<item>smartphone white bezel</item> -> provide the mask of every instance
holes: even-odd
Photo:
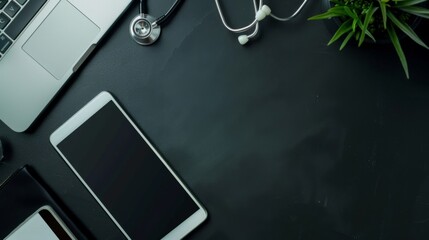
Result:
[[[68,228],[66,225],[56,213],[53,209],[53,208],[48,205],[44,205],[38,209],[32,214],[28,217],[18,226],[4,239],[7,239],[13,235],[15,233],[31,219],[37,214],[42,211],[45,210],[47,210],[67,234],[72,240],[78,240]],[[50,224],[44,220],[45,223],[50,227],[51,231],[54,231],[55,230],[52,230],[52,226],[48,225]]]
[[[121,107],[116,101],[110,93],[104,91],[99,94],[76,113],[53,133],[50,135],[50,141],[53,146],[66,163],[103,209],[125,236],[128,239],[132,239],[131,238],[122,227],[97,196],[91,189],[59,149],[58,144],[60,143],[78,128],[109,102],[113,102],[129,122],[154,152],[159,159],[179,183],[199,208],[196,212],[161,239],[181,239],[203,222],[207,218],[208,214],[207,212],[191,193],[158,152]]]

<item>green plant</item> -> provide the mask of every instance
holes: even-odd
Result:
[[[409,78],[408,64],[397,34],[397,28],[401,31],[415,42],[428,50],[429,47],[419,38],[410,25],[418,17],[429,19],[429,10],[419,5],[429,0],[329,0],[333,3],[331,8],[324,13],[309,18],[309,20],[320,20],[325,19],[338,18],[341,22],[340,26],[328,43],[329,46],[334,42],[345,36],[340,46],[341,51],[353,37],[358,43],[360,47],[366,39],[370,39],[375,42],[377,38],[387,34],[394,47],[399,58],[407,78]]]

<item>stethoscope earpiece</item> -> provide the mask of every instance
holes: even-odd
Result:
[[[261,8],[261,9],[258,10],[255,15],[255,19],[258,21],[261,21],[271,14],[271,10],[267,5],[263,5]]]
[[[143,45],[150,45],[157,41],[161,33],[161,26],[156,23],[156,19],[152,16],[147,14],[142,13],[137,16],[131,21],[130,28],[130,33],[132,37],[138,44]]]
[[[245,45],[249,40],[249,36],[247,35],[240,35],[238,38],[238,40],[241,45]]]

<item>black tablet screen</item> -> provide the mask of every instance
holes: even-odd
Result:
[[[109,102],[100,110],[58,145],[59,149],[95,194],[132,239],[160,239],[199,209],[192,199],[168,170],[113,102]]]

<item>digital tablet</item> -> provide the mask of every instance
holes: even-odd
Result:
[[[56,150],[103,209],[125,236],[129,239],[181,239],[200,224],[207,218],[207,212],[191,193],[158,152],[108,92],[102,92],[92,100],[51,135],[50,140]]]

